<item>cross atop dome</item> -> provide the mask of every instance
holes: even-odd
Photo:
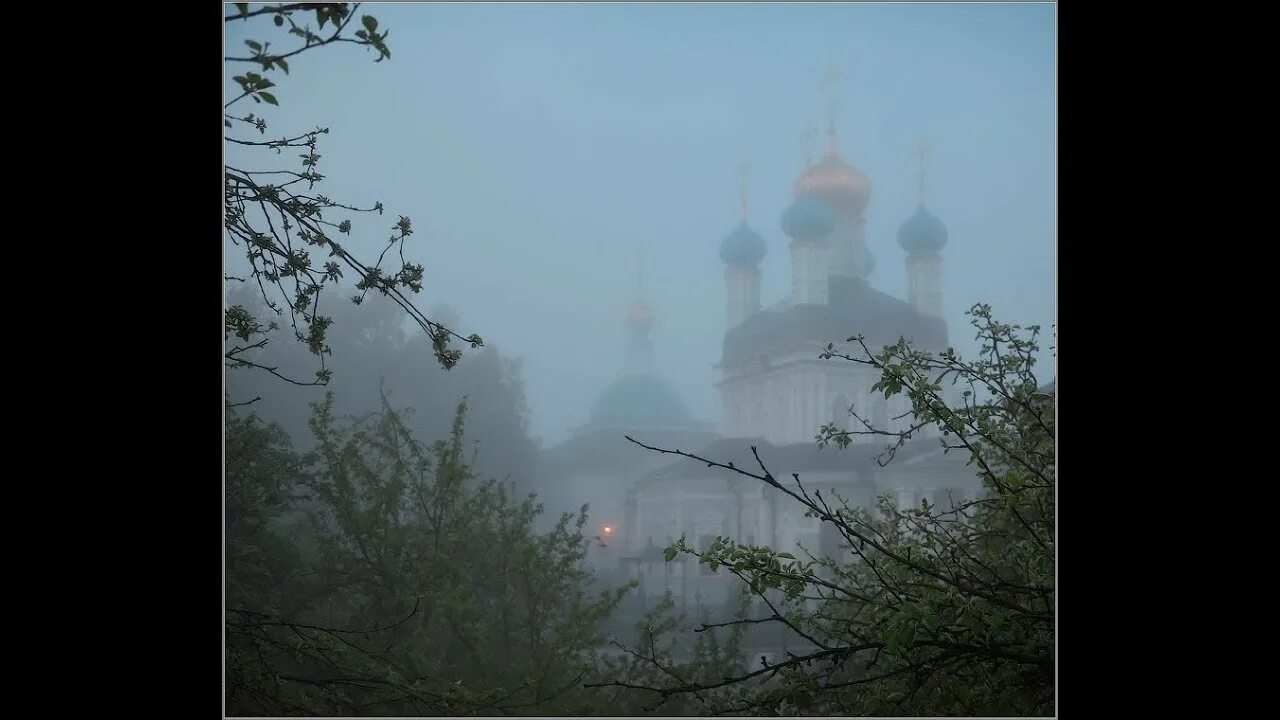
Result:
[[[928,142],[924,140],[920,140],[917,144],[916,150],[918,175],[918,187],[917,187],[919,203],[923,206],[925,199],[926,159],[926,155],[930,152],[931,148]]]
[[[797,137],[800,144],[803,158],[803,168],[807,169],[813,164],[812,149],[813,139],[817,132],[817,123],[811,120],[802,130]]]
[[[839,110],[839,97],[838,88],[841,77],[840,70],[833,65],[824,76],[821,85],[824,96],[825,113],[827,122],[828,148],[827,152],[829,156],[838,156],[836,123]]]
[[[626,312],[625,320],[626,328],[634,333],[647,334],[652,327],[654,322],[653,313],[645,299],[644,288],[644,265],[645,257],[644,248],[638,250],[636,297]]]

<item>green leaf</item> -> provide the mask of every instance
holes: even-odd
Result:
[[[254,40],[245,40],[244,42],[253,50],[256,52],[260,52],[262,49],[262,45]]]
[[[377,27],[377,20],[373,17],[368,15],[362,16],[362,24],[371,33],[376,31]]]
[[[232,126],[232,123],[228,120],[224,119],[224,125],[229,128],[233,127]]]
[[[264,92],[260,92],[259,94],[262,98],[262,99],[271,104],[278,106],[278,102],[274,96],[270,93]]]
[[[368,36],[365,30],[357,30],[354,35],[362,40],[367,39]]]
[[[235,3],[235,4],[239,10],[241,15],[247,14],[249,10],[249,3]]]
[[[276,15],[273,20],[274,20],[274,24],[278,27],[282,26],[284,22],[282,15]]]
[[[282,58],[276,58],[275,61],[285,72],[287,75],[289,72],[289,68],[287,62]]]
[[[667,548],[664,554],[666,562],[670,562],[676,557],[677,551],[673,548]]]

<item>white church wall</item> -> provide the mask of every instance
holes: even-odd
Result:
[[[842,361],[818,359],[823,347],[817,343],[810,343],[791,352],[771,357],[768,369],[732,374],[720,384],[724,414],[722,428],[725,437],[760,437],[773,444],[783,445],[813,441],[820,426],[836,421],[847,429],[858,431],[866,429],[860,422],[846,414],[851,404],[857,413],[882,429],[906,428],[905,421],[892,419],[908,409],[900,397],[890,406],[879,392],[872,392],[871,388],[880,376],[876,370]],[[870,442],[876,438],[859,434],[851,439],[856,443]],[[842,398],[840,413],[835,410],[837,398]]]

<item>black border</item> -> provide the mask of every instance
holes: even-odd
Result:
[[[102,327],[86,331],[82,342],[97,349],[123,347],[106,373],[90,380],[111,385],[114,397],[101,399],[100,426],[85,429],[104,443],[104,461],[120,469],[87,475],[90,534],[120,543],[90,583],[119,603],[102,614],[142,615],[160,631],[152,640],[107,643],[140,654],[133,667],[146,667],[147,679],[119,697],[126,706],[221,712],[221,556],[222,378],[212,346],[220,340],[213,313],[221,314],[221,197],[214,195],[215,162],[221,163],[221,138],[213,136],[213,102],[222,95],[222,30],[211,5],[177,3],[123,18],[118,28],[85,33],[85,56],[108,58],[78,99],[96,109],[94,126],[102,144],[117,145],[119,172],[87,181],[104,189],[134,188],[122,202],[137,207],[114,224],[113,242],[91,261],[108,273]],[[1162,554],[1169,546],[1124,548],[1127,518],[1149,493],[1168,496],[1149,461],[1168,441],[1142,437],[1138,414],[1153,412],[1116,406],[1117,373],[1139,366],[1154,395],[1176,386],[1151,376],[1161,363],[1132,356],[1134,343],[1151,347],[1162,341],[1147,332],[1132,338],[1132,323],[1150,321],[1151,297],[1159,297],[1143,254],[1157,238],[1131,236],[1126,213],[1169,210],[1169,200],[1144,210],[1132,174],[1118,165],[1133,149],[1114,124],[1132,90],[1131,79],[1106,49],[1122,42],[1135,51],[1141,42],[1116,30],[1117,11],[1103,4],[1071,3],[1057,6],[1059,91],[1058,322],[1068,352],[1058,358],[1060,424],[1068,430],[1058,443],[1068,459],[1058,506],[1068,548],[1059,557],[1059,584],[1067,590],[1059,616],[1059,709],[1107,708],[1108,700],[1093,691],[1099,647],[1126,636],[1130,623],[1150,621],[1146,610],[1133,603],[1121,618],[1104,588],[1131,587],[1123,562],[1107,560],[1121,553]],[[151,83],[122,105],[120,67],[133,67]],[[154,64],[146,58],[148,37],[165,38]],[[122,215],[116,199],[99,207],[108,219]],[[153,148],[150,158],[134,154],[134,148]],[[138,98],[139,114],[125,114]]]

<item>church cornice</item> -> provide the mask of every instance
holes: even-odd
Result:
[[[726,367],[722,365],[715,366],[728,376],[715,383],[716,387],[728,386],[752,381],[781,372],[799,368],[804,369],[819,368],[828,372],[845,375],[856,375],[864,371],[857,367],[822,359],[815,353],[812,357],[802,356],[785,357],[781,360],[765,358],[765,363],[755,363]],[[826,347],[812,342],[813,349]],[[796,355],[792,351],[786,355]]]

